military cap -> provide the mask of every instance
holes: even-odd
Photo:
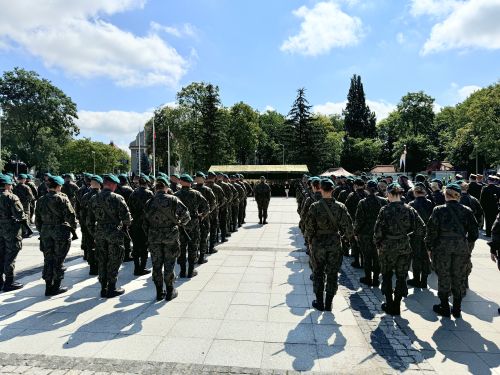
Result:
[[[172,174],[171,177],[176,177],[174,178],[180,179],[180,175],[176,173],[174,174]]]
[[[74,175],[71,173],[67,173],[62,176],[64,178],[69,178],[73,180],[75,179]]]
[[[377,182],[378,181],[370,180],[367,183],[367,188],[372,189],[376,189],[378,185]]]
[[[119,174],[118,177],[121,178],[125,178],[126,179],[128,177],[127,174],[123,173],[121,174]]]
[[[62,177],[60,176],[52,176],[52,174],[49,178],[49,181],[56,183],[58,185],[62,186],[64,183],[64,181]]]
[[[226,174],[222,174],[223,177],[227,179],[229,179],[229,176]]]
[[[458,180],[462,180],[463,178],[464,177],[460,174],[456,174],[455,179]]]
[[[1,174],[0,175],[0,184],[11,185],[13,184],[13,181],[11,177],[7,175]]]
[[[356,178],[354,181],[354,184],[358,186],[363,186],[365,184],[364,180],[360,178]]]
[[[51,175],[51,173],[49,172],[45,172],[43,175],[47,177],[50,177]]]
[[[393,182],[387,186],[387,192],[389,192],[389,193],[393,191],[400,191],[402,189],[400,184],[398,183]]]
[[[422,174],[417,174],[415,177],[415,181],[418,182],[420,182],[425,181],[426,177]]]
[[[156,179],[154,175],[152,174],[150,174],[149,177],[150,181],[154,181]]]
[[[111,174],[104,174],[102,175],[103,181],[106,181],[111,182],[119,185],[120,181],[115,175],[110,173]]]
[[[476,174],[471,174],[468,176],[472,179],[475,179],[477,177]]]
[[[217,177],[217,173],[210,171],[209,173],[208,171],[207,177],[209,178],[213,178]]]
[[[197,173],[196,171],[195,177],[200,177],[204,179],[206,179],[206,176],[203,172],[199,171]]]
[[[243,179],[245,178],[243,174],[240,174],[240,178]]]
[[[14,177],[14,174],[12,172],[8,172],[7,175],[12,178]]]
[[[98,175],[91,175],[90,180],[93,180],[101,184],[103,183],[103,178]]]
[[[180,180],[186,182],[192,183],[193,182],[193,178],[188,174],[183,174],[180,176]]]
[[[94,174],[92,174],[85,172],[83,174],[84,178],[91,179],[93,175]]]
[[[142,179],[147,182],[150,182],[150,177],[143,173],[140,173],[139,178]]]
[[[332,189],[335,185],[331,179],[328,178],[326,179],[321,180],[321,188]]]
[[[166,186],[170,185],[169,184],[169,179],[166,177],[162,175],[160,176],[156,179],[157,182],[161,182],[162,183]]]
[[[321,181],[321,178],[317,176],[315,176],[311,178],[311,182],[317,181]]]
[[[27,174],[27,179],[31,179],[32,181],[33,177],[31,174],[30,174]]]
[[[348,182],[349,181],[352,182],[354,181],[354,177],[351,176],[347,177]]]
[[[346,176],[344,175],[340,175],[340,177],[338,178],[345,179],[346,179]]]
[[[488,181],[496,181],[499,179],[494,175],[489,175],[487,178]]]
[[[29,177],[25,174],[19,174],[18,177],[18,179],[26,179]]]
[[[430,182],[435,182],[439,185],[440,189],[443,185],[443,182],[439,179],[436,178],[434,179]]]
[[[415,182],[414,188],[415,190],[422,191],[426,191],[426,187],[424,183],[422,182],[417,182],[416,184]]]
[[[452,190],[458,193],[461,193],[461,186],[456,183],[451,183],[445,186],[447,190]]]
[[[457,180],[455,183],[459,185],[461,185],[466,181],[462,180]]]

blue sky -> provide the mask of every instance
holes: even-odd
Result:
[[[456,104],[476,89],[494,83],[499,79],[500,53],[500,0],[339,0],[323,1],[301,0],[186,0],[182,1],[162,0],[30,0],[0,0],[0,70],[9,70],[16,66],[34,70],[64,90],[79,106],[81,135],[126,146],[155,106],[175,101],[175,94],[182,86],[194,81],[206,81],[219,85],[223,104],[229,106],[242,100],[262,112],[270,107],[287,114],[298,87],[306,87],[308,99],[319,113],[339,113],[343,107],[351,76],[355,73],[362,76],[367,98],[380,119],[384,118],[406,92],[422,90],[436,98],[437,107]]]

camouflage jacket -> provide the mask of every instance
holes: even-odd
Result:
[[[330,241],[334,238],[338,239],[340,234],[345,235],[349,240],[353,238],[354,232],[351,218],[344,204],[338,202],[333,198],[326,199],[322,198],[319,201],[312,203],[309,209],[305,225],[306,225],[306,231],[310,239],[315,239],[319,241],[324,240]],[[325,207],[324,208],[324,201],[333,215],[334,221],[333,223]]]
[[[146,204],[149,199],[153,198],[154,195],[152,191],[146,188],[141,186],[134,191],[130,196],[127,202],[128,206],[134,222],[133,225],[137,225],[142,226],[142,222],[144,218],[144,208]]]
[[[459,202],[463,205],[467,206],[467,207],[471,208],[472,211],[474,215],[479,226],[480,227],[482,227],[484,216],[484,212],[480,203],[479,200],[467,193],[463,193],[462,192],[461,197]]]
[[[422,236],[425,232],[425,225],[415,209],[402,202],[391,202],[381,208],[376,221],[374,229],[374,241],[379,249],[384,244],[390,243],[390,248],[393,245],[410,250],[409,246],[405,246],[408,242],[409,238],[408,236],[412,234]]]
[[[424,223],[427,223],[432,213],[434,206],[434,204],[429,200],[424,197],[417,197],[408,204],[415,209],[418,213]]]
[[[35,196],[33,194],[31,189],[28,185],[19,183],[21,184],[18,184],[14,187],[12,192],[16,195],[17,195],[21,202],[25,210],[29,209],[31,202],[35,200]]]
[[[338,199],[339,202],[344,203],[345,203],[349,195],[353,190],[348,184],[340,193],[337,199]]]
[[[310,207],[314,202],[319,201],[322,197],[321,192],[316,192],[312,195],[307,197],[302,205],[300,215],[300,216],[303,221],[306,217],[308,213]]]
[[[237,182],[233,183],[232,182],[232,186],[237,190],[239,201],[240,202],[245,199],[246,199],[246,193],[244,188]]]
[[[35,214],[35,224],[38,231],[41,232],[44,226],[64,226],[76,229],[76,216],[72,205],[67,196],[63,193],[57,193],[54,191],[49,191],[46,195],[40,198],[37,202]]]
[[[29,181],[25,184],[31,189],[32,193],[36,200],[38,194],[37,193],[37,188],[34,182],[33,181]]]
[[[466,239],[470,243],[475,242],[479,235],[477,222],[473,214],[471,209],[463,205],[456,201],[448,201],[443,205],[435,207],[429,220],[427,226],[427,231],[425,241],[428,249],[431,251],[440,245],[441,240],[452,239]]]
[[[200,192],[207,201],[209,205],[209,209],[210,213],[214,211],[217,207],[217,200],[215,195],[212,189],[204,184],[197,184],[194,186],[194,190],[196,190]]]
[[[90,191],[92,189],[84,183],[79,189],[76,193],[76,200],[75,209],[78,219],[81,220],[80,215],[81,205],[81,201],[84,195]]]
[[[429,197],[430,199],[434,204],[436,206],[445,204],[445,200],[443,192],[440,190],[435,190],[437,191],[433,191],[431,196]]]
[[[0,233],[4,232],[9,226],[5,224],[13,224],[17,222],[25,221],[27,218],[20,200],[16,195],[4,189],[0,189],[0,228]]]
[[[156,193],[154,197],[147,202],[145,208],[145,215],[143,223],[143,229],[148,237],[148,243],[153,244],[178,242],[179,236],[179,230],[178,225],[185,226],[191,220],[188,208],[175,196],[170,195],[160,191]]]
[[[131,195],[134,191],[129,185],[119,185],[116,190],[115,193],[119,194],[120,195],[124,198],[127,203]]]
[[[256,201],[267,201],[271,199],[271,189],[270,187],[267,183],[261,182],[255,186],[255,190],[254,193]]]
[[[225,205],[226,203],[226,199],[225,195],[224,190],[221,186],[213,182],[206,182],[206,186],[207,186],[212,189],[213,192],[216,198],[217,208],[217,209]]]
[[[41,198],[43,196],[48,193],[48,189],[47,185],[43,180],[42,183],[38,186],[37,191],[37,198]]]
[[[234,205],[239,205],[239,195],[238,191],[234,186],[232,183],[227,183],[232,192],[232,198],[231,203],[234,207]]]
[[[358,189],[358,190],[351,192],[348,196],[345,203],[346,207],[347,208],[350,215],[354,220],[356,213],[359,201],[367,197],[367,193],[363,190],[362,189]]]
[[[120,231],[122,226],[130,226],[132,222],[132,218],[127,205],[123,197],[114,193],[107,189],[104,189],[90,199],[86,222],[88,230],[93,234],[97,231],[112,232]]]
[[[382,207],[384,207],[388,203],[386,199],[375,195],[368,195],[367,197],[359,201],[358,205],[356,210],[355,217],[354,229],[357,236],[364,236],[373,237],[374,229],[377,218],[380,211]]]
[[[81,198],[80,209],[80,222],[81,226],[86,225],[86,221],[90,207],[90,202],[92,197],[96,195],[100,192],[100,189],[92,189],[92,188]]]
[[[74,208],[76,204],[76,194],[79,190],[79,188],[75,183],[71,182],[65,182],[62,187],[61,192],[67,195],[67,196]]]
[[[233,192],[231,188],[228,184],[223,181],[218,181],[217,183],[222,189],[224,193],[226,205],[230,205],[233,199]]]
[[[207,216],[210,210],[208,202],[199,191],[193,189],[188,187],[182,187],[182,189],[176,192],[175,195],[188,209],[190,214],[191,219],[188,226],[192,228],[197,226],[199,223],[199,219]]]
[[[251,196],[253,192],[253,190],[250,184],[246,181],[241,181],[241,183],[244,187],[246,190],[246,194],[247,196]]]

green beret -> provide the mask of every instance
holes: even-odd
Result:
[[[370,180],[367,183],[367,188],[372,189],[378,188],[376,187],[378,186],[377,181],[371,180]]]
[[[49,178],[49,181],[56,183],[56,184],[61,186],[64,185],[64,181],[62,177],[60,176],[52,176],[52,174]]]
[[[244,179],[244,175],[240,174],[240,178],[243,179]]]
[[[123,173],[121,174],[119,174],[118,177],[121,178],[125,178],[126,179],[128,177],[127,174]]]
[[[27,179],[28,179],[32,180],[33,178],[34,177],[30,174],[27,174]]]
[[[209,179],[217,177],[217,174],[214,172],[208,172],[208,175],[207,176]]]
[[[19,174],[18,179],[26,179],[29,177],[25,174]]]
[[[103,183],[103,178],[98,175],[91,175],[90,180],[93,180],[101,184]]]
[[[192,183],[193,182],[193,178],[188,174],[183,174],[180,176],[180,180],[186,182]]]
[[[196,172],[195,176],[198,177],[202,177],[200,178],[206,179],[206,176],[203,172],[199,171],[197,172]]]
[[[12,185],[13,183],[12,178],[10,176],[2,174],[0,174],[0,184],[8,185]]]
[[[14,177],[14,174],[12,172],[8,172],[7,175],[12,178]]]
[[[45,172],[43,175],[46,177],[50,177],[51,175],[51,173],[49,172]]]
[[[326,179],[322,179],[321,182],[321,188],[331,189],[335,186],[332,180],[328,178]]]
[[[456,183],[451,183],[447,185],[446,184],[446,189],[452,190],[458,193],[461,193],[461,189],[460,185],[459,185]]]
[[[111,174],[104,174],[102,175],[103,181],[106,181],[111,182],[119,185],[120,181],[115,175],[110,173]]]
[[[387,186],[387,192],[389,193],[395,190],[402,190],[401,185],[399,183],[393,182]]]
[[[322,179],[317,176],[311,178],[311,182],[318,181],[322,181],[320,180]]]
[[[227,179],[229,179],[229,176],[226,174],[222,174],[223,177]]]
[[[62,176],[65,178],[69,178],[73,180],[75,179],[74,175],[71,173],[67,173]]]
[[[93,175],[94,174],[92,174],[85,172],[83,174],[84,178],[91,179]]]
[[[430,182],[434,182],[438,183],[439,187],[441,188],[443,186],[443,182],[439,179],[436,178],[434,179]]]
[[[358,186],[364,186],[365,183],[363,179],[359,178],[357,178],[354,180],[354,184]]]
[[[162,183],[166,186],[170,185],[169,184],[169,179],[166,177],[162,175],[160,176],[156,179],[157,182],[161,182]]]
[[[347,177],[344,175],[340,175],[340,177],[338,178],[344,179]]]
[[[425,181],[426,177],[422,174],[417,174],[415,177],[415,181],[420,182]]]
[[[139,178],[147,182],[150,182],[150,178],[146,175],[144,173],[140,173]]]
[[[171,177],[177,177],[175,178],[180,179],[180,175],[178,174],[172,174]]]
[[[418,182],[414,185],[414,189],[417,190],[422,191],[426,191],[426,187],[424,183],[422,182]]]
[[[463,180],[459,180],[455,182],[456,184],[461,185],[465,182]]]

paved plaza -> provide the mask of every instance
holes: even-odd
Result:
[[[199,275],[191,280],[177,279],[179,298],[167,303],[154,301],[155,290],[150,276],[134,277],[131,263],[125,264],[120,272],[119,283],[127,291],[123,296],[107,300],[99,297],[99,285],[96,278],[88,276],[88,266],[82,261],[79,241],[74,241],[66,263],[67,269],[64,285],[72,287],[68,293],[50,298],[45,297],[41,271],[42,258],[36,237],[25,241],[17,265],[20,281],[26,284],[23,290],[0,294],[0,373],[67,374],[121,373],[140,374],[282,374],[299,372],[384,374],[402,372],[425,374],[500,374],[500,320],[498,312],[500,274],[489,257],[489,249],[484,239],[479,240],[473,254],[473,268],[469,290],[463,304],[463,319],[440,319],[432,311],[432,304],[437,303],[435,275],[430,278],[430,290],[410,290],[410,296],[403,301],[401,317],[384,316],[380,308],[382,297],[379,289],[360,286],[358,280],[363,272],[350,268],[350,258],[344,258],[338,295],[334,298],[333,311],[321,313],[310,308],[313,297],[308,258],[303,249],[303,240],[297,225],[296,203],[294,199],[273,198],[270,205],[269,225],[258,225],[255,201],[249,197],[246,224],[211,256],[208,263],[199,267]]]

